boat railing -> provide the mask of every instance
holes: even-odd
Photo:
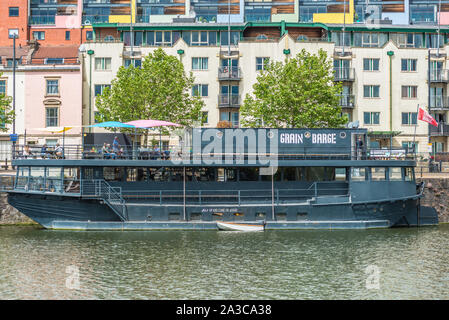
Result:
[[[269,189],[235,190],[138,190],[124,190],[122,194],[124,199],[128,201],[143,201],[150,203],[162,205],[167,204],[180,204],[184,203],[201,205],[212,203],[222,203],[238,205],[249,203],[270,202],[273,200],[277,204],[296,202],[305,202],[314,198],[330,196],[349,196],[349,187],[342,188],[320,187],[316,182],[312,186],[306,189],[279,189],[281,188]]]
[[[118,150],[103,150],[103,145],[65,145],[60,147],[59,152],[54,145],[43,151],[42,146],[35,145],[27,148],[23,145],[16,145],[13,151],[13,159],[36,159],[45,160],[49,159],[88,160],[183,160],[214,159],[214,161],[247,161],[253,159],[300,160],[392,160],[416,159],[413,148],[401,147],[375,148],[362,149],[342,147],[330,147],[325,149],[317,150],[317,148],[303,148],[302,152],[293,153],[288,150],[281,149],[275,152],[267,153],[268,152],[250,153],[251,152],[240,153],[236,152],[232,153],[223,152],[205,153],[200,153],[196,152],[190,148],[182,148],[179,146],[170,146],[166,149],[137,147],[130,145],[120,146]],[[6,154],[2,156],[11,156]]]
[[[101,199],[119,216],[122,221],[127,221],[128,217],[126,207],[126,202],[122,195],[122,187],[115,187],[111,186],[108,182],[102,179],[96,179],[94,180],[82,180],[81,190],[81,194],[83,197]]]

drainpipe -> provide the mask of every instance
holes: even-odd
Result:
[[[392,105],[393,101],[392,100],[392,82],[393,84],[392,77],[392,59],[394,55],[394,52],[392,51],[388,51],[387,54],[389,57],[389,113],[390,113],[389,117],[389,121],[390,131],[392,131],[392,108],[393,110]],[[390,141],[390,145],[391,143],[392,141]],[[392,136],[391,139],[392,140]]]

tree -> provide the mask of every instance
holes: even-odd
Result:
[[[14,112],[11,108],[11,106],[12,98],[2,93],[0,93],[0,131],[7,131],[8,129],[5,124],[12,124],[15,116]],[[2,73],[0,73],[0,78],[2,75]]]
[[[342,88],[341,83],[334,83],[334,78],[332,64],[327,58],[326,52],[321,48],[317,55],[308,53],[304,48],[295,58],[287,59],[283,62],[270,62],[257,78],[257,82],[253,86],[253,96],[247,94],[241,109],[242,125],[250,127],[285,127],[314,128],[341,127],[347,123],[347,117],[342,117],[339,104]]]
[[[159,48],[144,59],[141,68],[137,68],[132,65],[126,68],[122,66],[118,71],[116,78],[112,80],[111,88],[106,88],[96,99],[96,105],[98,112],[96,120],[101,122],[106,121],[116,121],[125,122],[142,119],[152,119],[168,121],[186,125],[190,125],[201,119],[201,110],[204,104],[200,97],[190,95],[194,80],[192,74],[186,75],[183,64],[174,56],[168,55]]]

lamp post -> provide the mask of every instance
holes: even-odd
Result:
[[[92,123],[92,57],[95,52],[93,51],[95,50],[88,50],[87,53],[89,55],[90,59],[90,66],[89,85],[89,123],[88,125],[90,126]],[[89,127],[89,131],[90,133],[92,129]]]
[[[13,120],[13,133],[14,137],[12,143],[13,141],[13,150],[12,159],[15,159],[15,154],[16,140],[15,136],[16,132],[15,109],[16,110],[15,104],[16,100],[16,48],[16,39],[18,35],[19,34],[13,33],[12,38],[13,36],[13,101],[12,99],[14,117]]]

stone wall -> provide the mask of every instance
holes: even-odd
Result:
[[[16,209],[8,204],[7,201],[7,194],[5,193],[0,193],[0,225],[3,224],[7,224],[30,223],[34,223],[33,221],[21,213]]]
[[[418,178],[417,181],[418,182],[424,181],[425,185],[424,196],[421,201],[422,205],[434,207],[437,210],[439,218],[439,222],[449,222],[449,178]]]

